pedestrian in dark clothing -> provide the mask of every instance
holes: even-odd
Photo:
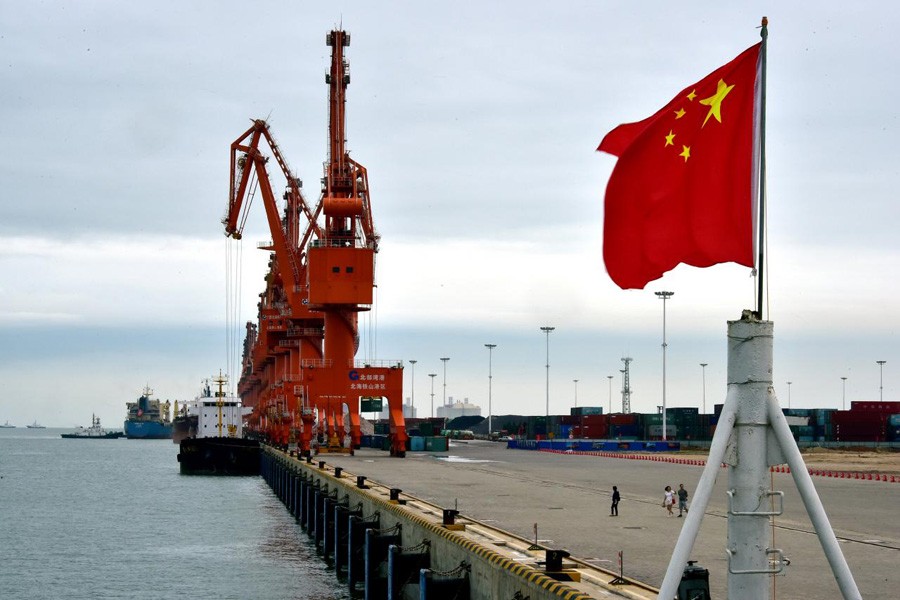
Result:
[[[611,516],[618,516],[618,504],[620,500],[620,495],[618,490],[616,486],[613,486],[612,500],[611,509]]]
[[[682,517],[682,513],[688,513],[688,507],[687,505],[688,501],[688,491],[685,489],[683,484],[679,484],[679,488],[677,492],[678,499],[679,513],[678,517]]]

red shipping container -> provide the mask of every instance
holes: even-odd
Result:
[[[900,402],[894,402],[890,401],[886,402],[882,401],[851,401],[851,411],[870,411],[895,413],[900,412]]]
[[[586,415],[579,417],[574,417],[576,420],[576,424],[585,425],[585,426],[594,425],[605,425],[607,422],[606,415]]]
[[[636,415],[633,413],[624,414],[620,413],[621,414],[616,414],[610,415],[610,424],[619,425],[632,425],[636,423]]]

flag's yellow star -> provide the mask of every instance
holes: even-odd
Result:
[[[721,123],[721,115],[720,111],[722,102],[729,92],[733,89],[734,85],[727,85],[724,81],[720,79],[717,85],[717,89],[715,94],[708,98],[700,100],[700,103],[711,107],[703,123],[704,127],[710,116],[714,116],[717,121]]]
[[[687,96],[687,97],[689,101],[693,101],[693,100],[696,96],[695,90],[692,90]]]
[[[683,151],[678,155],[684,157],[685,163],[690,157],[690,147],[688,146],[684,146],[683,144]]]
[[[675,111],[676,119],[679,119],[683,117],[686,113],[683,109],[677,109],[679,110]]]
[[[666,142],[664,147],[671,145],[674,145],[673,142],[675,135],[670,128],[669,134],[665,136]]]

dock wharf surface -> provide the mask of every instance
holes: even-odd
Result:
[[[684,519],[667,516],[661,505],[664,486],[683,484],[692,493],[703,469],[695,465],[507,449],[504,443],[477,441],[452,442],[447,453],[408,453],[405,459],[392,458],[385,452],[362,448],[353,455],[323,454],[315,458],[351,473],[445,508],[457,508],[460,523],[469,518],[532,540],[536,523],[540,546],[568,551],[573,558],[612,571],[618,571],[618,552],[622,552],[625,576],[659,587]],[[896,515],[900,500],[900,484],[852,479],[816,478],[814,482],[863,597],[869,600],[895,599],[900,588],[900,522]],[[782,575],[773,576],[774,597],[819,600],[841,596],[790,474],[772,473],[773,489],[785,491],[784,513],[773,522],[774,543],[792,562]],[[713,598],[726,598],[726,508],[727,472],[722,469],[691,557],[709,571]],[[617,485],[622,496],[618,517],[608,516],[612,486]]]

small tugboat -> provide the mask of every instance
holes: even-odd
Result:
[[[42,429],[46,428],[45,426],[38,424],[36,420],[31,424],[26,425],[27,428],[32,429]]]
[[[258,475],[260,471],[260,446],[258,441],[242,438],[243,413],[240,401],[234,397],[227,397],[224,387],[227,380],[221,374],[213,380],[218,386],[214,397],[201,395],[197,401],[197,423],[194,435],[180,440],[178,458],[181,474],[196,475]]]
[[[9,423],[8,420],[4,423],[5,424],[0,425],[0,428],[16,428],[16,426]]]
[[[61,437],[65,439],[117,439],[125,435],[123,431],[107,431],[102,428],[100,423],[100,419],[97,415],[92,415],[92,424],[88,429],[80,426],[73,432],[61,434]]]

